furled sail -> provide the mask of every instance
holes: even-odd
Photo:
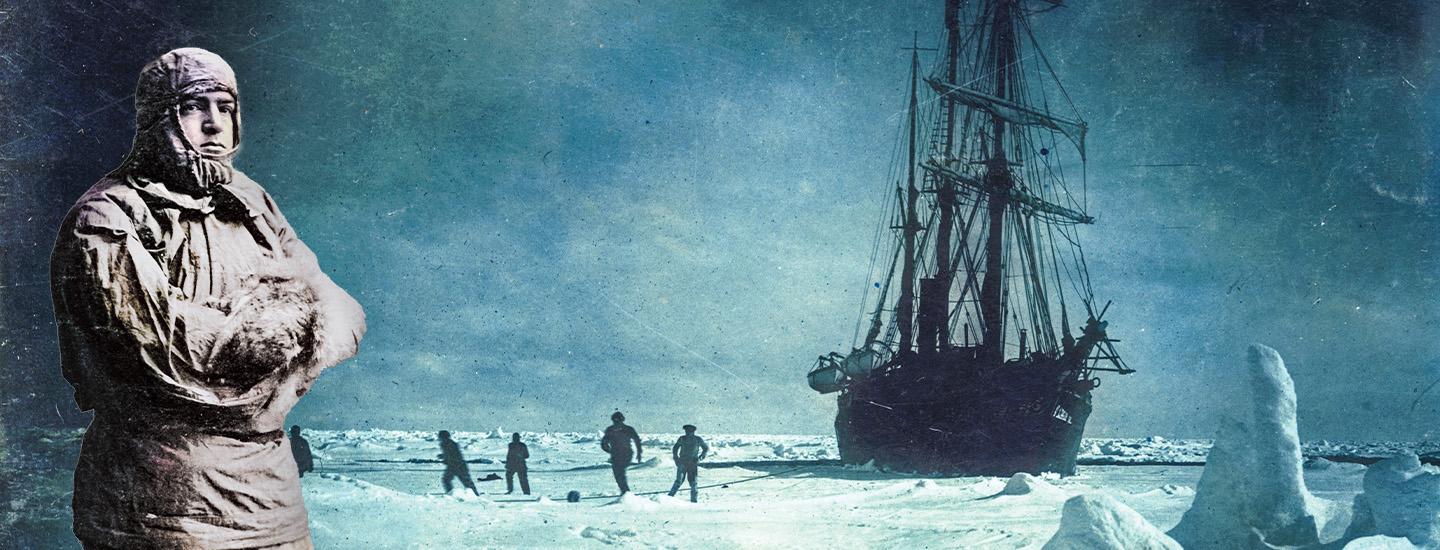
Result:
[[[1094,223],[1094,218],[1082,212],[1051,203],[1018,189],[1011,189],[1004,191],[1007,197],[1037,215],[1048,214],[1047,220],[1052,221],[1067,220],[1071,222],[1089,224]],[[961,173],[952,166],[958,162],[932,158],[921,164],[923,169],[937,176],[969,187],[975,190],[988,193],[994,191],[984,184],[981,179]]]
[[[958,85],[927,78],[926,81],[941,97],[990,114],[1012,124],[1045,127],[1065,134],[1077,147],[1083,160],[1085,156],[1084,144],[1086,129],[1085,123],[1060,118],[1014,102]]]

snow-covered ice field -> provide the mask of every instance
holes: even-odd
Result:
[[[1127,505],[1161,530],[1173,528],[1190,505],[1203,467],[1192,465],[1123,465],[1119,463],[1204,462],[1209,440],[1132,439],[1086,440],[1077,476],[1017,480],[891,472],[837,465],[833,436],[706,435],[713,451],[700,468],[700,502],[688,503],[686,487],[674,499],[666,496],[675,474],[668,452],[678,434],[644,434],[645,462],[629,471],[633,494],[620,499],[596,433],[521,433],[530,450],[531,497],[505,494],[504,480],[479,482],[480,498],[458,487],[450,494],[441,493],[439,449],[434,432],[380,431],[306,431],[317,461],[316,471],[302,479],[317,549],[380,548],[948,548],[1039,549],[1056,533],[1066,499],[1081,494],[1106,494]],[[29,446],[43,451],[11,459],[21,464],[15,479],[27,490],[5,510],[10,542],[20,548],[79,548],[69,531],[68,479],[80,433],[71,431],[12,434],[36,439]],[[1312,494],[1346,508],[1362,488],[1365,465],[1310,457],[1303,473]],[[489,433],[454,432],[475,478],[500,473],[509,434],[498,429]],[[1440,446],[1399,443],[1360,445],[1307,443],[1304,455],[1367,462],[1406,448],[1422,454],[1440,452]],[[564,501],[572,489],[584,497],[578,504]]]

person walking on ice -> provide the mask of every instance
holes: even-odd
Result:
[[[685,435],[680,436],[672,448],[672,456],[677,468],[677,473],[675,481],[668,495],[674,497],[684,481],[688,478],[692,503],[698,501],[697,477],[698,469],[698,462],[708,454],[709,448],[702,438],[695,435],[696,427],[692,425],[684,425]]]
[[[507,494],[512,494],[514,490],[514,478],[518,474],[523,494],[530,495],[526,462],[529,456],[527,445],[520,441],[520,433],[512,433],[512,441],[509,445],[508,453],[506,459],[506,474]]]
[[[643,451],[640,438],[635,430],[624,423],[625,418],[623,414],[617,411],[611,417],[613,424],[606,428],[600,445],[604,451],[610,454],[613,474],[622,495],[630,491],[627,480],[626,471],[632,459],[630,441],[634,440],[634,459],[638,461],[643,460]]]
[[[480,495],[469,473],[468,468],[460,451],[457,443],[452,440],[448,431],[443,430],[438,432],[439,442],[442,452],[439,456],[446,468],[442,478],[442,484],[447,495],[453,489],[452,478],[458,477],[463,485],[472,491],[476,496]]]

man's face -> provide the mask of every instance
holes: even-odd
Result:
[[[211,91],[187,97],[181,104],[179,110],[179,124],[186,139],[202,154],[218,156],[229,153],[234,146],[234,114],[236,103],[230,92],[220,91]]]

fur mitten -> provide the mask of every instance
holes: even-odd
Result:
[[[305,281],[291,277],[269,276],[258,277],[240,293],[231,297],[225,309],[228,313],[224,327],[219,331],[201,374],[209,383],[243,393],[269,375],[294,368],[308,360],[313,348],[314,336],[316,293]]]

